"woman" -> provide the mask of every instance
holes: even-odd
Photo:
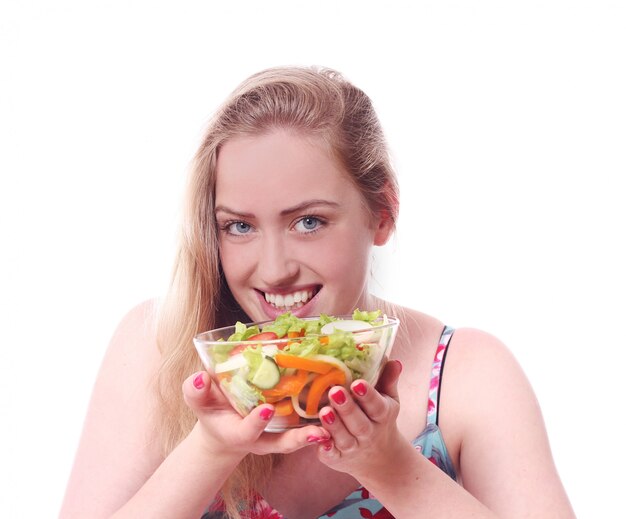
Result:
[[[393,231],[398,213],[398,191],[380,126],[368,97],[333,71],[298,68],[264,70],[243,83],[216,114],[197,154],[189,185],[186,216],[170,291],[156,319],[150,302],[129,312],[114,336],[97,381],[61,517],[219,517],[315,518],[320,517],[573,517],[573,513],[553,463],[539,407],[519,366],[501,343],[483,332],[469,329],[452,330],[434,318],[375,298],[366,290],[371,248],[385,243]],[[356,380],[348,390],[337,386],[330,391],[330,404],[320,411],[321,424],[276,434],[262,432],[274,412],[270,404],[261,405],[243,420],[233,411],[207,373],[202,371],[190,339],[198,332],[236,322],[271,319],[290,308],[297,316],[350,313],[354,308],[379,309],[402,320],[393,353],[376,388]]]

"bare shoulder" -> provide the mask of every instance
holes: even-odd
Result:
[[[444,389],[451,397],[464,395],[461,401],[452,399],[447,404],[454,407],[457,422],[462,418],[468,420],[463,426],[469,428],[476,425],[475,417],[480,416],[488,421],[479,423],[481,427],[490,425],[489,420],[499,420],[501,414],[514,407],[518,409],[522,406],[526,407],[539,419],[539,406],[532,389],[520,365],[505,344],[493,335],[477,329],[467,328],[456,329],[450,344],[445,366]]]
[[[101,367],[95,389],[94,397],[100,387],[109,393],[116,394],[120,391],[126,394],[130,391],[135,391],[144,399],[150,400],[152,382],[160,364],[160,355],[157,343],[157,301],[149,300],[136,305],[121,320],[113,334]],[[122,376],[126,379],[124,384],[118,384]]]
[[[486,377],[486,382],[501,380],[524,384],[527,383],[521,367],[512,353],[504,343],[496,337],[484,331],[471,328],[458,328],[454,333],[451,343],[446,367],[448,374],[452,371],[456,371],[456,376],[449,377],[454,381],[464,384],[472,379]],[[482,385],[474,385],[477,391],[481,390]]]
[[[463,328],[455,331],[447,353],[441,390],[439,424],[466,488],[493,511],[505,515],[515,513],[525,517],[572,517],[573,514],[553,461],[541,410],[532,388],[520,365],[507,347],[494,336],[476,329]]]
[[[152,384],[159,367],[160,359],[156,339],[156,308],[154,300],[136,306],[124,316],[113,335],[96,379],[70,479],[67,488],[61,517],[77,517],[85,510],[98,510],[104,517],[111,513],[130,498],[162,461],[153,421],[155,405],[154,391]]]
[[[153,299],[141,303],[130,310],[121,320],[113,334],[101,366],[94,392],[94,398],[100,390],[110,394],[116,394],[120,391],[126,392],[132,390],[144,392],[146,399],[152,394],[150,387],[160,363],[160,355],[157,344],[157,303]],[[124,384],[118,384],[122,376],[126,379]]]
[[[442,379],[440,422],[442,429],[448,435],[453,451],[463,443],[467,445],[468,438],[473,434],[481,434],[484,429],[501,428],[506,414],[512,409],[526,408],[528,415],[537,420],[541,419],[538,403],[521,367],[509,349],[495,336],[480,330],[469,328],[460,328],[455,331],[450,343],[446,357]]]
[[[133,356],[155,360],[159,357],[156,337],[157,315],[157,302],[154,300],[147,300],[137,305],[128,311],[123,317],[114,333],[110,343],[107,355],[120,355],[124,357]]]

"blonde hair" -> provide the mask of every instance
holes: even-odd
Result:
[[[226,283],[219,263],[218,234],[214,220],[214,195],[217,159],[220,148],[227,140],[237,136],[263,134],[279,127],[325,138],[339,162],[350,175],[372,213],[384,212],[395,224],[398,212],[398,188],[379,121],[368,97],[332,69],[289,67],[268,69],[252,76],[241,84],[214,115],[194,159],[186,196],[182,230],[170,288],[162,304],[158,327],[158,340],[163,360],[157,382],[158,395],[160,402],[160,428],[165,454],[169,453],[191,430],[196,418],[183,402],[180,387],[185,378],[201,367],[191,341],[197,333],[216,327],[232,324],[237,320],[249,320],[234,299]],[[249,455],[222,488],[222,496],[231,517],[238,517],[237,501],[248,498],[260,480],[260,475],[268,473],[275,456],[255,456]]]

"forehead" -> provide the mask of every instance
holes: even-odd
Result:
[[[216,192],[217,204],[238,205],[263,202],[271,202],[289,206],[304,199],[324,197],[342,197],[350,193],[359,197],[359,192],[347,173],[332,153],[329,146],[322,138],[283,130],[276,130],[262,135],[236,137],[226,142],[219,151],[217,162]]]

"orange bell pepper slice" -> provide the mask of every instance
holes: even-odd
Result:
[[[304,357],[300,357],[292,355],[280,354],[276,354],[274,360],[279,367],[288,368],[294,368],[320,374],[327,374],[330,370],[335,369],[333,365],[326,362],[311,359]]]
[[[268,403],[271,403],[293,395],[298,395],[302,390],[306,384],[309,373],[303,370],[299,370],[293,375],[283,375],[277,385],[270,389],[264,390],[262,392]]]
[[[334,368],[327,373],[319,375],[312,381],[307,398],[306,407],[306,413],[310,415],[314,415],[318,413],[321,399],[323,395],[331,386],[338,385],[344,385],[346,381],[345,373],[337,368]]]
[[[274,404],[275,411],[274,416],[289,416],[294,412],[294,408],[290,398],[286,398]]]

